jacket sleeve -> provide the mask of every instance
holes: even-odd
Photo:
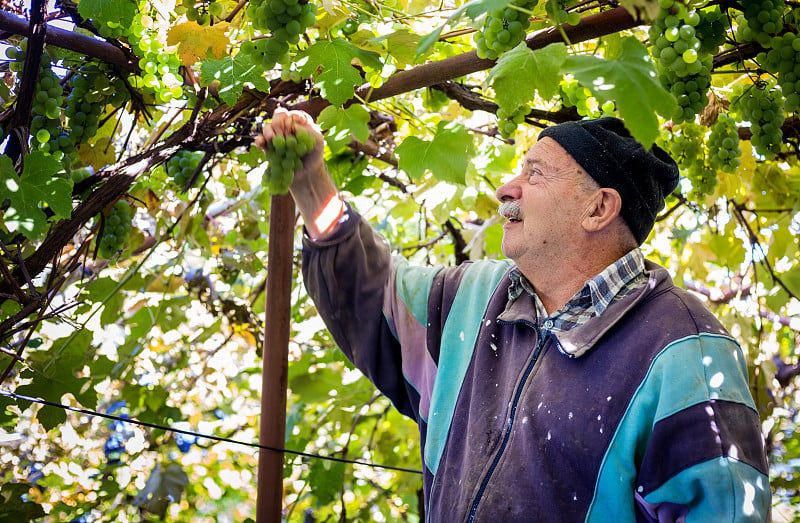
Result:
[[[764,447],[758,415],[749,392],[746,366],[743,355],[736,342],[726,335],[704,333],[679,340],[665,350],[655,362],[639,396],[653,415],[649,434],[639,468],[635,497],[638,507],[648,521],[747,522],[769,521],[770,505],[770,491]]]
[[[437,366],[426,349],[427,309],[431,283],[441,268],[413,267],[400,257],[393,257],[386,240],[376,233],[368,223],[352,209],[348,209],[333,237],[317,242],[304,238],[302,269],[305,285],[335,341],[351,362],[365,374],[395,405],[399,411],[419,421],[420,392],[432,388]]]

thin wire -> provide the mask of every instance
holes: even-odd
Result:
[[[272,451],[291,454],[312,459],[319,459],[347,464],[362,465],[370,467],[418,474],[422,474],[421,470],[378,464],[356,460],[352,460],[321,455],[283,448],[270,446],[207,434],[165,426],[133,419],[70,406],[42,399],[17,394],[0,390],[0,395],[16,399],[28,401],[79,413],[142,426],[202,438]]]

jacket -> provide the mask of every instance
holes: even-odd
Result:
[[[760,421],[749,391],[746,364],[739,346],[700,301],[674,285],[666,270],[647,261],[647,283],[586,323],[557,335],[537,327],[533,298],[526,294],[508,302],[510,261],[467,262],[457,267],[416,267],[391,254],[388,243],[351,209],[332,238],[319,242],[304,239],[303,273],[308,291],[335,340],[350,360],[403,412],[419,424],[424,468],[425,515],[428,521],[630,521],[766,521],[769,517],[770,493]]]

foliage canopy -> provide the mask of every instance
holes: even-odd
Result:
[[[327,0],[316,6],[316,20],[298,36],[269,20],[306,1],[250,0],[63,0],[50,13],[43,1],[2,3],[0,81],[0,217],[0,444],[13,451],[0,454],[0,515],[19,521],[131,521],[141,517],[178,521],[254,518],[256,448],[237,443],[257,440],[265,281],[271,199],[262,182],[264,155],[252,145],[252,135],[277,107],[301,108],[314,115],[325,134],[327,164],[338,186],[399,252],[419,263],[459,263],[469,258],[498,257],[502,232],[492,195],[543,127],[558,122],[608,114],[620,116],[640,142],[664,146],[678,160],[684,177],[644,247],[646,255],[670,269],[678,283],[701,294],[744,348],[769,452],[776,518],[791,518],[800,492],[797,383],[800,277],[798,246],[800,199],[800,42],[795,3],[766,0],[679,3],[672,0],[517,1]],[[420,467],[416,428],[393,409],[335,348],[296,276],[292,292],[287,449],[414,469]],[[288,455],[284,467],[284,519],[419,520],[419,475]],[[26,397],[79,408],[81,413],[30,401]],[[180,431],[124,423],[126,417]],[[530,21],[527,30],[512,26],[519,19]],[[502,40],[502,52],[485,48]]]

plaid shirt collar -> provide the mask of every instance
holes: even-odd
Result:
[[[538,326],[552,332],[560,332],[569,330],[588,321],[592,317],[601,315],[611,304],[623,298],[637,288],[645,281],[644,268],[644,258],[640,249],[636,248],[609,266],[596,276],[586,282],[582,289],[578,292],[560,309],[552,314],[548,315],[532,284],[523,276],[518,267],[514,267],[509,275],[511,283],[508,289],[508,301],[514,301],[524,292],[530,294],[535,302]]]

